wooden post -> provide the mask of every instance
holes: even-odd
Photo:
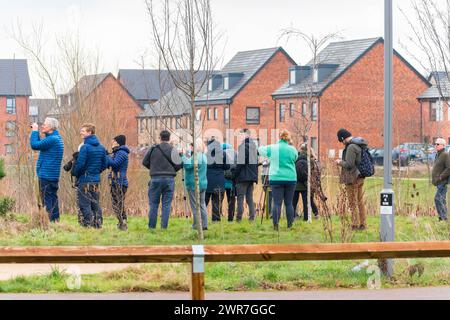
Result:
[[[204,260],[205,252],[203,246],[192,246],[193,255],[193,259],[191,265],[191,297],[193,301],[205,300],[205,274],[204,276],[205,268],[205,258]]]

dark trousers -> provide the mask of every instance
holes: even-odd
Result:
[[[168,227],[169,221],[175,189],[175,179],[172,177],[155,177],[151,180],[148,194],[150,206],[149,217],[149,229],[155,229],[157,224],[158,214],[158,210],[161,202],[162,203],[161,224],[161,229],[167,229]]]
[[[295,191],[293,201],[295,216],[298,216],[297,211],[300,196],[301,194],[303,206],[304,220],[304,221],[308,221],[308,211],[307,194],[307,190],[303,190],[305,191]],[[314,198],[314,194],[311,194],[311,205],[312,211],[315,216],[318,216],[318,209],[316,204],[315,203]]]
[[[226,189],[226,193],[228,206],[228,221],[231,222],[234,220],[235,211],[236,205],[236,197],[235,193],[233,189]]]
[[[120,223],[127,220],[127,217],[125,209],[125,198],[127,191],[128,187],[122,185],[116,184],[113,183],[111,186],[112,206],[114,212]]]
[[[281,209],[283,200],[286,208],[287,221],[288,227],[292,226],[294,220],[294,216],[293,197],[295,192],[296,184],[283,184],[277,185],[273,184],[275,185],[271,185],[273,200],[272,213],[272,217],[274,226],[279,226],[279,221],[281,217]]]
[[[101,228],[103,223],[102,212],[99,199],[100,197],[99,188],[99,184],[82,184],[77,187],[77,196],[78,204],[80,211],[82,215],[81,224],[84,227],[88,227]]]
[[[435,202],[436,208],[438,212],[440,220],[447,220],[447,185],[445,184],[446,185],[441,185],[437,186],[437,190],[435,198]]]
[[[49,216],[50,221],[53,222],[59,221],[60,217],[58,197],[57,193],[59,188],[58,182],[53,182],[43,179],[39,179],[39,188],[41,198],[44,205]]]
[[[212,201],[212,220],[213,222],[217,222],[221,221],[221,212],[222,204],[225,193],[224,191],[216,191],[218,192],[210,193],[206,192],[206,196],[205,200],[206,206],[208,206],[210,201],[211,199]]]
[[[254,221],[255,217],[255,208],[253,198],[254,183],[252,182],[245,182],[243,183],[238,183],[236,187],[237,193],[238,205],[237,220],[238,222],[242,220],[243,215],[244,211],[244,199],[245,199],[249,208],[249,219],[250,221]]]

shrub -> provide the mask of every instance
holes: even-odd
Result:
[[[4,178],[6,175],[4,165],[4,160],[2,159],[0,159],[0,179]]]
[[[0,198],[0,218],[6,218],[8,213],[9,213],[13,210],[15,205],[15,200],[12,198],[7,197],[3,198]]]

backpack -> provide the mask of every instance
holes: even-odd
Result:
[[[362,178],[366,178],[374,176],[375,172],[374,160],[371,154],[370,153],[368,148],[364,148],[362,147],[361,159],[361,163],[358,165],[358,169]]]
[[[308,167],[307,160],[305,159],[300,159],[296,162],[297,182],[304,183],[306,184],[308,181]]]

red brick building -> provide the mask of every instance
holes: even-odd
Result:
[[[245,128],[250,129],[263,140],[275,127],[275,106],[271,94],[284,83],[288,80],[287,69],[297,64],[281,47],[275,48],[241,52],[237,53],[228,64],[227,64],[209,80],[207,92],[197,98],[196,104],[198,108],[195,116],[198,123],[202,125],[204,134],[208,137],[215,136],[234,144],[234,139],[231,134],[227,134],[227,130],[237,130]]]
[[[339,156],[343,148],[337,140],[336,132],[341,128],[349,129],[355,136],[361,136],[367,139],[373,148],[383,147],[384,81],[384,42],[382,38],[374,38],[331,43],[319,54],[315,64],[311,62],[301,67],[293,67],[289,69],[289,80],[273,93],[277,108],[276,127],[291,129],[299,142],[302,140],[304,129],[310,126],[311,145],[315,148],[321,158],[334,158]],[[394,145],[406,142],[423,142],[423,134],[421,130],[421,105],[416,98],[429,87],[430,83],[399,54],[395,51],[394,58]]]
[[[27,134],[29,123],[28,116],[29,110],[29,98],[32,94],[29,74],[26,60],[2,60],[0,62],[0,127],[2,130],[0,136],[0,156],[6,156],[11,157],[17,155],[24,150],[28,140]]]
[[[110,73],[104,74],[92,75],[83,77],[73,88],[69,93],[60,95],[59,99],[58,106],[49,112],[48,116],[52,116],[60,119],[62,124],[62,131],[64,131],[65,143],[78,138],[79,127],[84,123],[89,122],[96,124],[97,128],[97,134],[105,145],[109,146],[110,142],[115,135],[123,134],[127,136],[127,144],[131,147],[138,147],[138,132],[137,117],[143,110],[136,100],[132,97],[122,84]]]
[[[421,130],[424,137],[424,142],[433,143],[436,138],[444,138],[450,145],[450,102],[449,104],[450,96],[450,82],[448,74],[445,72],[435,72],[430,75],[429,79],[433,86],[428,89],[419,96],[419,101],[421,105],[422,121]]]

